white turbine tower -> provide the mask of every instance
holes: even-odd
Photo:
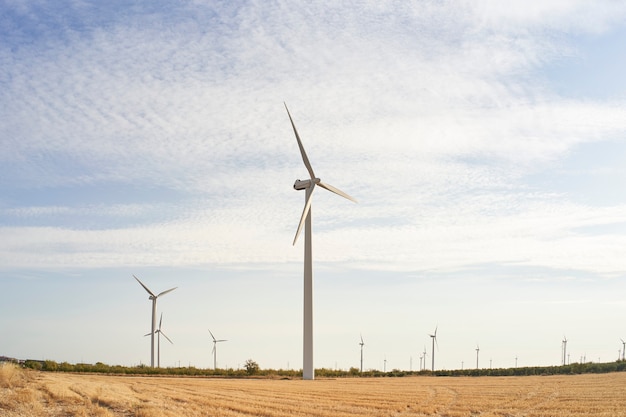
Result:
[[[620,338],[621,341],[623,346],[622,353],[622,360],[625,360],[626,343],[623,339]]]
[[[295,190],[305,190],[305,204],[297,230],[294,239],[293,244],[294,246],[304,225],[305,227],[304,266],[304,288],[303,341],[303,379],[308,380],[314,380],[313,349],[313,282],[312,259],[312,230],[311,211],[312,193],[317,185],[352,201],[356,202],[356,200],[342,191],[328,184],[322,182],[320,178],[316,177],[307,156],[292,118],[285,103],[286,109],[293,129],[304,164],[310,175],[310,179],[302,180],[297,179],[293,186]]]
[[[362,374],[363,370],[363,349],[364,345],[365,345],[361,334],[360,339],[361,337],[361,342],[359,343],[360,347],[360,371]]]
[[[478,371],[479,367],[479,345],[477,345],[476,352],[476,368]]]
[[[216,370],[216,345],[218,344],[216,343],[228,341],[226,340],[220,339],[222,340],[217,340],[209,329],[209,332],[213,340],[213,347],[212,351],[214,358],[214,370]]]
[[[431,356],[432,362],[432,372],[434,372],[435,355],[434,354],[435,344],[436,342],[438,347],[437,338],[437,330],[438,326],[436,326],[434,333],[429,335],[431,337],[432,341],[432,352]]]
[[[160,368],[160,336],[162,335],[172,344],[174,343],[169,338],[162,330],[162,312],[161,314],[158,329],[154,332],[158,334],[157,345],[157,367]],[[148,336],[152,334],[151,333],[149,333],[144,336]]]
[[[562,343],[562,355],[563,353],[562,361],[562,365],[567,365],[566,360],[567,354],[566,356],[567,346],[567,338],[564,336]]]
[[[172,288],[162,292],[156,295],[145,285],[135,276],[133,276],[140,284],[149,294],[149,298],[152,302],[152,314],[151,337],[151,367],[154,367],[154,336],[156,332],[156,310],[158,296],[159,297],[166,294],[176,289],[177,287]]]

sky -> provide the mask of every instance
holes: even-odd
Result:
[[[480,368],[560,365],[564,337],[570,362],[616,360],[626,337],[626,77],[626,4],[619,1],[359,1],[339,2],[231,1],[84,1],[4,0],[0,2],[0,337],[0,354],[18,358],[133,366],[150,362],[151,302],[133,274],[155,293],[178,287],[158,300],[158,314],[173,345],[162,339],[161,366],[213,367],[211,332],[218,338],[217,367],[239,368],[250,358],[264,368],[302,368],[303,238],[292,244],[304,204],[304,193],[292,189],[294,180],[308,178],[284,104],[289,108],[316,175],[359,200],[357,204],[318,188],[312,199],[313,235],[315,368],[360,367],[360,336],[365,341],[363,369],[416,370],[432,361],[431,335],[436,328],[435,369],[476,368],[477,350]]]

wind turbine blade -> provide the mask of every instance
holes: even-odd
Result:
[[[328,184],[324,183],[320,181],[318,184],[319,186],[328,190],[347,199],[352,201],[356,203],[358,201],[346,193]]]
[[[164,336],[172,345],[173,343],[169,338],[164,332],[160,331],[160,334]]]
[[[215,353],[216,349],[216,345],[214,344],[212,351],[212,353]]]
[[[305,223],[306,218],[310,210],[312,199],[313,192],[315,188],[315,186],[313,183],[312,187],[313,187],[309,195],[304,207],[298,227],[296,234],[294,238],[293,244],[294,246],[300,234]]]
[[[178,288],[176,287],[169,289],[158,294],[157,298],[170,292]]]
[[[216,340],[214,336],[210,330],[209,328],[209,332],[214,342],[216,342]]]
[[[292,118],[288,109],[286,103],[284,103],[286,109],[295,134],[300,151],[303,161],[310,175],[311,180],[312,179],[316,178],[311,165],[309,161],[305,151],[298,133]]]
[[[151,296],[156,297],[152,291],[145,285],[135,276],[133,274],[133,276],[140,284]]]
[[[162,320],[162,312],[161,314],[158,328],[159,332],[161,330]]]
[[[223,342],[228,341],[223,339],[221,340],[216,340],[216,342]]]
[[[149,334],[145,334],[144,337],[149,336],[153,333],[147,333]]]

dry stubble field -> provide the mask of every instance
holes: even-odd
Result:
[[[31,372],[3,367],[0,371],[0,415],[4,417],[29,416],[218,416],[415,416],[551,416],[626,416],[626,373],[523,377],[430,377],[321,379],[313,381],[292,380],[137,377]]]

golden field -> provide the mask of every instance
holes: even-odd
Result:
[[[291,416],[439,416],[443,417],[478,416],[513,416],[536,417],[573,416],[626,416],[626,373],[572,375],[567,376],[477,377],[422,377],[320,379],[313,381],[265,379],[243,379],[140,377],[55,373],[25,370],[6,365],[0,367],[0,415],[4,417],[73,416],[264,416],[268,417]]]

